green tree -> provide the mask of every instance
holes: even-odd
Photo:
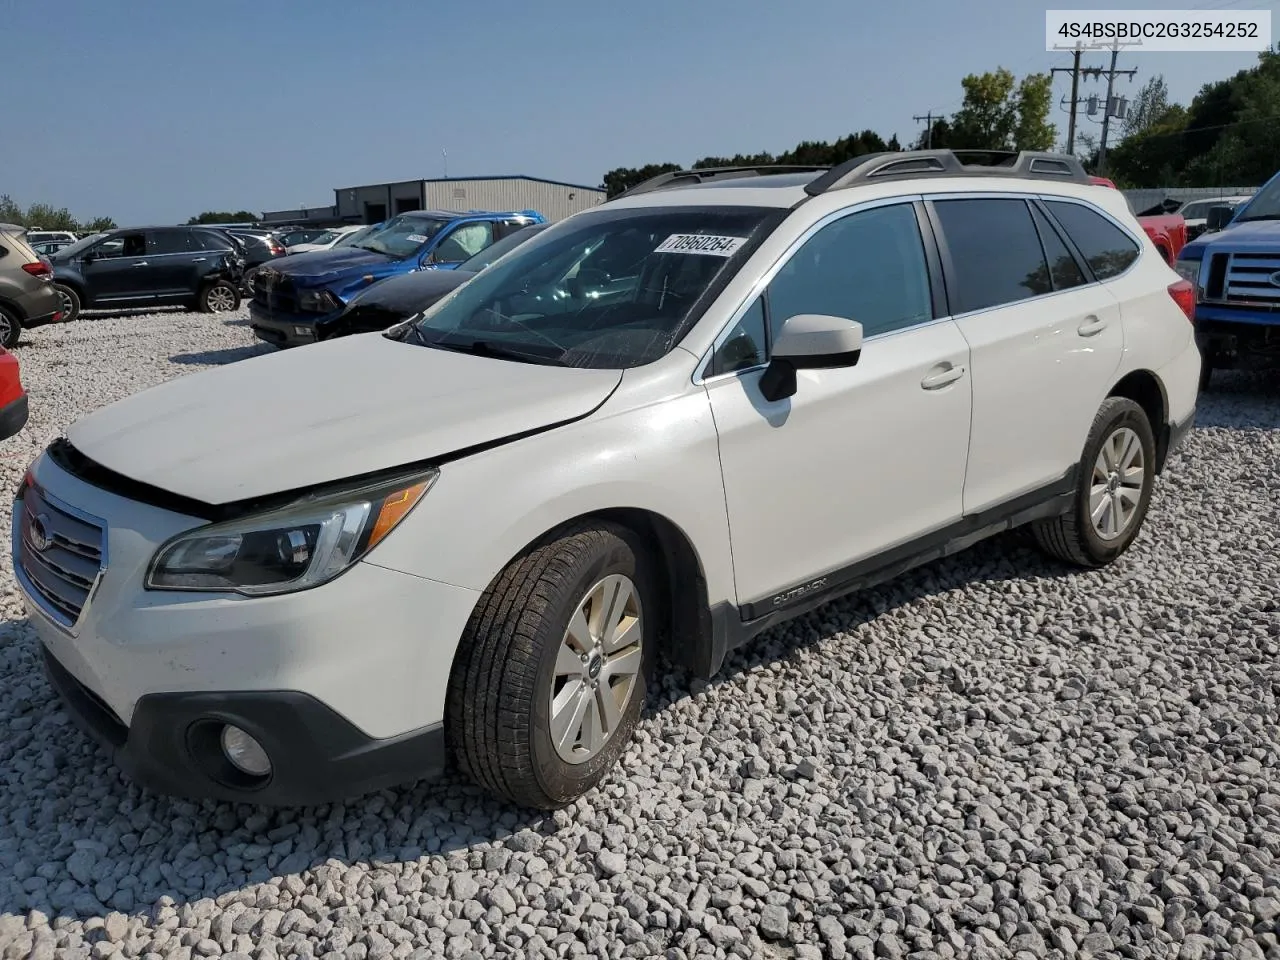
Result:
[[[657,175],[681,169],[680,165],[669,163],[651,164],[638,168],[615,168],[604,175],[602,185],[606,189],[608,197],[613,197]]]
[[[1137,136],[1164,122],[1165,117],[1171,108],[1169,101],[1167,85],[1162,75],[1156,75],[1146,83],[1134,98],[1123,124],[1123,133],[1125,137]]]
[[[32,229],[74,231],[79,230],[79,224],[65,207],[56,209],[50,205],[42,203],[34,203],[28,207],[25,216],[25,225]]]
[[[206,211],[195,217],[191,218],[186,222],[190,225],[227,223],[251,223],[260,220],[260,215],[246,210],[242,210],[234,213],[222,211]]]
[[[99,233],[109,231],[117,228],[117,224],[111,217],[99,217],[82,224],[82,228],[84,232],[93,233]]]
[[[1053,149],[1057,133],[1055,125],[1049,122],[1052,100],[1052,79],[1049,73],[1036,73],[1024,77],[1018,87],[1016,98],[1016,110],[1017,118],[1014,137],[1014,148],[1020,150],[1033,150],[1048,151]]]
[[[1011,71],[999,67],[995,72],[965,76],[961,82],[964,90],[964,103],[951,119],[947,143],[940,144],[935,134],[934,146],[988,150],[1050,150],[1056,138],[1056,126],[1048,122],[1052,99],[1051,77],[1047,74],[1029,74],[1019,84]]]

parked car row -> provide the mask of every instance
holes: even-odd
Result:
[[[325,319],[361,302],[398,317],[452,270],[479,268],[425,310],[379,334],[327,341],[178,378],[80,419],[30,466],[13,507],[13,567],[52,682],[75,720],[107,744],[124,773],[160,793],[261,804],[312,805],[435,775],[452,763],[489,791],[523,806],[560,808],[595,787],[626,749],[662,656],[704,677],[718,672],[730,652],[781,621],[1015,526],[1028,525],[1042,550],[1077,567],[1102,568],[1124,554],[1144,524],[1158,477],[1194,421],[1200,363],[1192,323],[1194,285],[1167,266],[1117,191],[1094,186],[1075,157],[1029,152],[970,164],[948,150],[864,155],[833,168],[687,170],[663,175],[540,231],[529,214],[400,215],[353,247],[283,258],[259,268],[251,311],[256,325],[282,324],[307,341]],[[282,388],[305,394],[305,402],[279,403]]]

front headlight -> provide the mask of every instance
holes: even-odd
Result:
[[[198,528],[173,538],[155,553],[145,581],[146,589],[237,593],[254,596],[292,592],[319,585],[339,575],[390,533],[427,492],[439,474],[434,469],[390,482],[304,500],[270,512]]]
[[[1184,279],[1190,281],[1193,285],[1197,285],[1201,266],[1201,261],[1197,260],[1179,260],[1175,262],[1174,268],[1178,275]]]
[[[299,306],[301,310],[313,312],[326,313],[341,307],[341,302],[331,293],[327,290],[302,290],[299,295]]]

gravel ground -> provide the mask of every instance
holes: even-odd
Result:
[[[36,644],[5,565],[0,653],[0,950],[4,957],[478,957],[501,956],[900,958],[905,957],[1280,957],[1280,602],[1280,380],[1220,375],[1185,450],[1159,485],[1146,530],[1127,557],[1103,573],[1077,573],[1043,560],[1011,535],[775,630],[745,650],[710,685],[679,674],[665,678],[620,769],[587,800],[549,817],[502,807],[456,779],[379,794],[347,805],[280,811],[175,801],[139,792],[69,725],[38,669]],[[76,416],[151,383],[258,352],[242,319],[167,313],[109,317],[29,333],[18,351],[34,403],[31,426],[3,446],[3,484],[12,489],[31,457]]]

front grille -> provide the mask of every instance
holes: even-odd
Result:
[[[291,279],[275,271],[264,268],[254,275],[253,298],[255,302],[271,311],[278,311],[292,314],[299,312],[297,295],[295,285]]]
[[[1272,307],[1280,307],[1280,255],[1270,253],[1238,252],[1230,253],[1226,271],[1223,298],[1228,303],[1252,303]]]
[[[35,598],[50,616],[69,628],[76,623],[102,568],[103,528],[56,506],[34,485],[28,485],[24,492],[20,535],[16,559]]]

